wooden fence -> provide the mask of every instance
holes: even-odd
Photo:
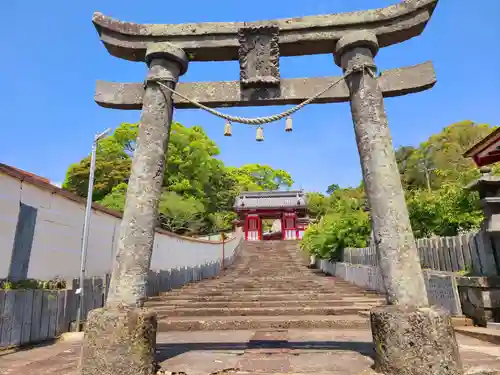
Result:
[[[57,337],[61,334],[70,330],[72,322],[76,321],[79,298],[76,293],[79,287],[79,279],[67,281],[66,290],[0,290],[0,348],[23,345],[46,341]],[[194,267],[183,267],[166,271],[150,271],[148,276],[147,291],[148,296],[155,296],[167,291],[179,288],[187,284],[215,276],[221,270],[221,262],[217,261]],[[110,276],[88,278],[84,282],[84,298],[81,316],[85,319],[89,311],[103,306],[108,293]],[[224,262],[225,266],[231,265],[240,250],[238,246],[232,255],[225,258]]]
[[[483,232],[476,232],[450,237],[440,237],[421,239],[417,240],[417,245],[422,268],[448,272],[469,271],[476,275],[486,275],[490,273],[492,259],[488,253],[488,245]],[[365,248],[350,248],[344,250],[344,262],[354,264],[378,266],[378,260],[374,246]]]
[[[0,290],[0,347],[16,346],[40,342],[54,338],[69,330],[72,321],[76,320],[78,297],[76,293],[77,282],[69,284],[71,289],[61,290]],[[83,317],[91,309],[103,306],[103,280],[99,277],[85,280],[85,289],[84,293],[85,299]]]

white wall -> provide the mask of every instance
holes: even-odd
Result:
[[[80,254],[85,207],[84,203],[76,202],[52,191],[19,180],[6,174],[0,173],[0,278],[7,277],[10,263],[19,211],[20,202],[38,209],[34,236],[29,263],[28,278],[51,279],[55,277],[68,278],[78,277],[80,266]],[[164,270],[186,266],[195,266],[220,260],[222,256],[222,247],[221,243],[196,240],[163,233],[156,233],[151,270]],[[87,276],[102,276],[111,271],[114,253],[119,236],[120,219],[108,213],[93,209],[90,228],[87,261]],[[230,256],[239,242],[240,234],[225,245],[225,256]]]
[[[8,273],[14,239],[19,211],[20,191],[21,182],[19,180],[5,176],[0,173],[0,278],[5,277]]]

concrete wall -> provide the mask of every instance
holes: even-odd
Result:
[[[3,173],[0,169],[0,278],[14,277],[20,279],[32,278],[36,279],[71,278],[79,277],[80,256],[85,206],[84,200],[49,184],[33,181],[29,178]],[[192,239],[175,235],[164,231],[157,231],[155,238],[151,270],[168,270],[183,267],[194,267],[219,261],[222,256],[222,244],[218,242]],[[97,207],[92,212],[87,260],[87,277],[100,277],[111,272],[113,257],[118,242],[121,219],[119,213]],[[230,256],[238,244],[241,237],[240,232],[225,244],[225,256]]]
[[[428,297],[431,304],[442,308],[448,311],[451,315],[462,316],[462,309],[457,287],[457,277],[454,273],[424,270],[424,274]],[[374,266],[344,263],[332,263],[325,260],[316,260],[315,264],[317,268],[328,274],[335,276],[366,289],[375,291],[386,294],[381,273],[379,267]]]

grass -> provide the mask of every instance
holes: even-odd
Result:
[[[44,280],[30,279],[14,281],[12,280],[4,279],[0,281],[0,290],[21,290],[32,289],[55,290],[60,290],[66,288],[66,281],[58,279],[50,280]]]

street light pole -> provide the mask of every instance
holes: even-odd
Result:
[[[96,159],[97,147],[99,141],[111,132],[110,127],[102,133],[95,135],[92,147],[88,189],[85,216],[83,230],[81,252],[81,259],[79,287],[77,293],[79,296],[79,300],[76,319],[76,326],[75,330],[79,333],[80,329],[81,315],[83,310],[84,290],[84,283],[87,253],[90,224],[90,219],[92,211],[92,204],[94,180]]]

